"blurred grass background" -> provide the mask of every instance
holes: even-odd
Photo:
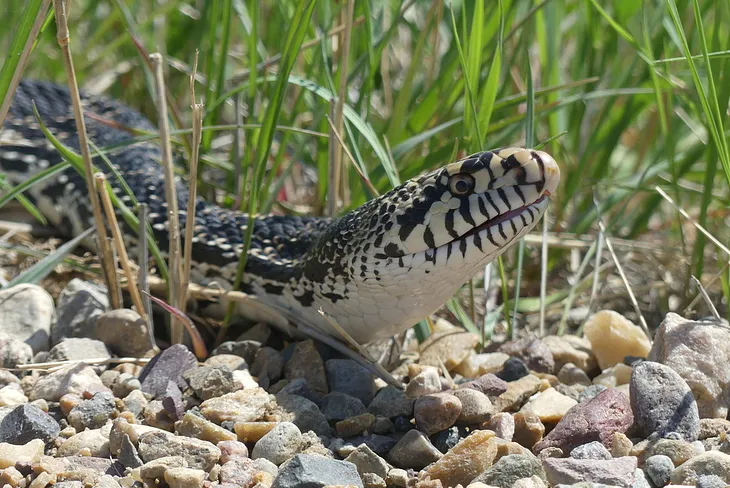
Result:
[[[152,81],[142,53],[160,51],[167,61],[167,86],[173,107],[177,146],[185,153],[190,119],[189,79],[196,50],[200,56],[196,90],[206,103],[200,177],[200,193],[224,206],[265,212],[327,214],[329,200],[341,214],[402,181],[470,152],[512,145],[544,146],[562,168],[561,188],[551,204],[548,229],[562,240],[575,237],[582,246],[552,246],[547,264],[549,303],[565,317],[577,295],[593,307],[594,295],[609,278],[593,273],[587,249],[597,236],[599,216],[611,237],[627,240],[619,259],[631,262],[629,280],[646,298],[639,301],[658,314],[691,306],[700,315],[708,315],[690,284],[693,274],[709,289],[721,314],[729,315],[730,279],[727,256],[656,191],[657,185],[720,242],[730,242],[730,156],[725,128],[730,90],[730,6],[725,2],[704,1],[494,0],[430,1],[336,0],[219,0],[71,0],[70,9],[71,45],[80,86],[119,99],[156,120]],[[519,282],[519,312],[529,315],[538,311],[533,299],[540,293],[540,248],[534,243],[508,253],[505,262],[510,291]],[[24,76],[66,83],[51,14],[29,59]],[[0,7],[7,28],[0,31],[0,53],[5,53],[5,68],[0,77],[0,98],[4,97],[10,55],[38,0],[5,0]],[[287,54],[285,42],[300,22],[304,22],[303,43]],[[349,154],[342,156],[333,149],[332,126],[341,134]],[[276,82],[283,60],[292,70],[281,90]],[[271,152],[263,136],[276,123],[279,129]],[[462,323],[476,316],[450,307]],[[342,117],[338,114],[337,93],[346,94]]]

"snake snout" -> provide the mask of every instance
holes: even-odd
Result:
[[[554,158],[544,151],[537,151],[532,151],[533,160],[537,161],[542,173],[542,178],[544,182],[543,193],[549,196],[553,195],[559,186],[560,178],[560,170],[558,165]]]

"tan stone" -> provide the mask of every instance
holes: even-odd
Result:
[[[592,316],[586,323],[584,327],[585,337],[589,340],[601,370],[605,369],[622,362],[625,356],[647,357],[651,346],[651,342],[642,329],[618,313],[610,310],[603,310]]]
[[[538,391],[541,385],[541,380],[537,376],[530,374],[519,379],[508,383],[507,391],[501,394],[493,403],[496,411],[511,411],[518,410],[529,397]]]
[[[200,410],[203,416],[209,420],[216,423],[220,423],[224,421],[245,422],[249,422],[259,420],[265,413],[271,402],[269,394],[263,388],[248,388],[250,389],[240,390],[204,401],[200,406]]]
[[[39,439],[34,439],[23,445],[15,445],[7,443],[0,443],[0,469],[5,469],[15,465],[17,462],[26,463],[34,462],[42,456],[44,452],[44,442]]]
[[[718,476],[726,483],[730,483],[730,455],[717,451],[710,451],[695,457],[694,457],[673,471],[670,479],[672,483],[679,484],[694,485],[701,476],[705,475],[714,474]]]
[[[612,457],[616,458],[630,455],[633,445],[632,441],[623,433],[619,432],[614,432],[611,451]]]
[[[599,384],[607,387],[608,388],[614,388],[623,385],[628,385],[630,381],[632,371],[632,367],[622,363],[618,363],[611,367],[606,369],[599,375],[593,379],[593,384]]]
[[[421,356],[419,363],[424,365],[439,366],[443,363],[447,370],[451,371],[465,359],[478,342],[478,336],[469,332],[447,332],[430,336],[428,340],[421,345]]]
[[[259,440],[276,426],[279,422],[236,422],[234,425],[234,430],[238,438],[241,442],[250,442],[254,443]]]
[[[498,372],[503,366],[510,355],[500,352],[476,354],[472,350],[469,355],[453,370],[454,373],[459,374],[466,378],[476,378],[485,374]]]
[[[591,343],[587,338],[570,335],[557,336],[556,334],[542,338],[542,342],[546,345],[551,352],[555,362],[555,371],[559,371],[566,363],[572,363],[588,374],[597,368],[597,363],[596,358],[592,351],[592,347]]]
[[[545,432],[545,427],[537,414],[530,412],[519,412],[514,414],[515,430],[513,440],[520,445],[530,449],[538,442],[542,440]]]
[[[171,488],[187,488],[202,487],[206,474],[204,470],[180,467],[167,469],[164,474],[164,479]]]
[[[184,416],[182,420],[175,425],[175,430],[178,435],[186,436],[208,441],[214,444],[222,441],[237,440],[237,435],[232,432],[197,415],[187,412]]]
[[[542,423],[548,425],[555,424],[561,420],[568,410],[577,404],[577,401],[567,396],[560,393],[553,388],[548,388],[533,398],[524,405],[520,412],[525,413],[532,413],[538,416]]]

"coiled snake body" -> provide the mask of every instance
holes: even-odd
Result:
[[[336,336],[329,323],[317,312],[321,308],[360,343],[390,336],[409,327],[442,305],[459,287],[536,225],[548,205],[548,198],[558,187],[560,174],[556,162],[545,152],[514,148],[480,152],[408,181],[338,219],[262,215],[254,221],[254,236],[248,259],[243,288],[296,323],[301,322]],[[78,142],[68,90],[53,83],[22,81],[0,134],[0,169],[14,185],[62,159],[45,138],[33,113],[32,102],[36,104],[44,125],[65,145],[78,150]],[[242,243],[242,235],[249,221],[243,214],[197,200],[193,251],[194,279],[202,284],[214,281],[232,282]],[[141,143],[120,148],[108,156],[140,201],[148,204],[151,223],[161,248],[167,249],[168,239],[160,151],[155,144]],[[30,188],[28,194],[48,219],[68,236],[80,233],[93,224],[84,179],[71,169]],[[140,114],[109,98],[82,95],[86,118],[89,137],[99,148],[119,144],[132,137],[124,126],[154,131],[155,127]],[[188,195],[184,182],[178,181],[179,209],[185,209]],[[130,203],[110,173],[109,179],[120,198]],[[111,119],[116,125],[101,122]]]

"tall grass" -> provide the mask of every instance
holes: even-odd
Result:
[[[538,2],[524,0],[431,2],[367,0],[355,2],[354,16],[345,27],[339,23],[349,2],[288,0],[273,2],[234,0],[215,2],[173,0],[162,4],[141,0],[72,0],[70,23],[80,85],[114,96],[155,119],[147,70],[138,48],[161,51],[170,66],[167,85],[171,100],[186,100],[192,60],[200,49],[202,73],[198,78],[206,98],[199,186],[202,194],[222,205],[249,211],[321,214],[327,205],[329,115],[340,86],[339,74],[348,74],[342,137],[357,169],[345,158],[341,168],[348,193],[344,212],[401,181],[448,162],[453,154],[524,143],[543,145],[560,163],[564,179],[551,207],[550,230],[592,236],[597,233],[597,215],[601,215],[611,236],[641,241],[678,252],[673,274],[690,300],[689,275],[708,278],[718,273],[729,259],[694,231],[652,188],[665,187],[675,201],[722,242],[730,241],[730,159],[726,130],[730,85],[727,80],[730,51],[730,9],[726,3],[707,0],[669,0],[652,2],[551,0]],[[522,299],[505,300],[506,310],[539,311],[528,298],[539,295],[539,247],[529,243],[524,249],[522,275],[518,275],[517,253],[504,256],[509,287],[520,276]],[[50,29],[44,30],[28,63],[27,76],[63,81],[63,65]],[[553,306],[559,309],[566,297],[584,293],[568,283],[568,253],[551,247],[547,297],[561,297]],[[0,33],[0,52],[8,53],[27,25],[25,0],[7,0],[2,7],[9,28]],[[346,27],[350,35],[349,67],[340,67],[340,32]],[[719,283],[709,287],[725,295],[720,312],[728,314],[729,276],[725,270]],[[235,107],[241,107],[243,150],[234,145]],[[311,172],[318,174],[314,192],[303,191]],[[191,126],[183,106],[178,131]],[[184,146],[186,134],[174,131],[176,142]],[[293,126],[307,131],[281,131],[281,126]]]

